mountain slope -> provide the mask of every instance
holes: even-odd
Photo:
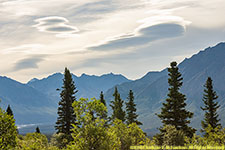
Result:
[[[54,106],[53,100],[48,97],[44,94],[38,91],[33,88],[6,77],[1,77],[0,75],[0,96],[1,102],[0,104],[2,108],[6,109],[8,104],[10,104],[15,116],[17,125],[18,124],[35,123],[40,123],[52,121],[55,119],[55,111],[56,103]]]
[[[194,117],[192,120],[192,126],[199,128],[200,126],[200,122],[203,116],[203,112],[201,111],[200,106],[203,105],[202,100],[202,96],[204,87],[203,86],[205,83],[208,76],[212,77],[214,85],[214,88],[219,96],[218,102],[222,105],[219,111],[222,123],[225,124],[225,114],[224,116],[225,108],[225,47],[225,43],[220,43],[214,47],[210,47],[202,51],[188,59],[185,60],[179,64],[179,68],[183,78],[183,86],[181,90],[187,97],[187,108],[195,113]],[[139,119],[144,123],[143,127],[146,131],[149,130],[155,129],[161,125],[161,123],[155,113],[160,113],[160,109],[167,96],[168,90],[168,75],[167,68],[162,71],[156,73],[154,77],[152,72],[150,72],[142,78],[138,80],[127,83],[122,84],[117,87],[123,99],[126,100],[129,88],[133,90],[135,94],[135,99],[137,104],[138,112],[140,116]],[[106,92],[106,98],[108,103],[113,99],[112,96],[114,89],[113,87]]]
[[[10,104],[13,111],[15,119],[17,124],[54,124],[56,120],[57,115],[58,101],[60,100],[59,95],[60,91],[56,91],[57,88],[61,89],[62,85],[63,74],[59,73],[54,73],[56,74],[51,75],[46,78],[39,80],[35,78],[30,81],[26,84],[23,84],[9,78],[0,76],[0,97],[1,101],[0,106],[4,109],[6,109],[8,104]],[[73,78],[77,87],[79,91],[77,94],[77,98],[82,97],[87,97],[89,98],[94,97],[98,98],[101,91],[105,91],[110,88],[116,85],[121,83],[131,81],[121,75],[116,75],[111,73],[106,75],[98,76],[91,76],[84,74],[79,77],[73,75]]]

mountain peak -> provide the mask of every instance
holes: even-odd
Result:
[[[87,73],[82,73],[80,77],[86,77],[91,75],[85,74]]]
[[[27,82],[27,84],[38,81],[40,80],[36,78],[34,78],[32,79],[31,80]]]

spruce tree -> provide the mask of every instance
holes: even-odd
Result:
[[[134,123],[136,123],[138,125],[142,125],[142,123],[137,120],[138,115],[136,113],[136,104],[134,102],[134,97],[133,92],[131,89],[129,92],[128,98],[127,96],[128,102],[126,104],[126,110],[127,114],[126,118],[127,122],[128,125]]]
[[[6,111],[8,113],[6,114],[13,116],[13,113],[11,108],[9,104]]]
[[[75,124],[76,118],[72,104],[76,99],[75,95],[78,91],[77,92],[76,87],[72,78],[72,76],[70,72],[66,67],[65,69],[63,83],[62,90],[60,94],[61,98],[58,109],[58,116],[55,128],[57,131],[57,133],[63,133],[67,136],[69,141],[71,136],[71,129],[73,128],[72,124]]]
[[[103,92],[101,91],[100,95],[100,99],[101,103],[102,103],[107,107],[106,105],[106,101],[105,101]],[[105,114],[104,112],[100,118],[106,120],[108,119],[107,112],[105,112]]]
[[[205,120],[201,122],[202,126],[201,132],[203,132],[205,137],[206,136],[207,136],[205,129],[209,126],[207,125],[211,125],[212,129],[211,131],[214,132],[214,129],[218,127],[221,127],[220,120],[219,118],[218,120],[219,115],[218,115],[217,111],[220,106],[216,100],[218,97],[216,93],[213,89],[213,83],[211,78],[209,76],[204,86],[205,87],[204,91],[203,100],[205,106],[200,108],[204,111],[205,111],[204,119]]]
[[[38,126],[36,128],[36,132],[34,133],[40,133],[40,130]]]
[[[125,120],[125,111],[123,111],[123,102],[124,102],[120,97],[120,95],[117,89],[117,87],[115,87],[115,91],[113,95],[114,96],[114,100],[113,102],[112,100],[110,105],[113,111],[111,119],[112,120],[116,119],[116,118],[124,122]]]
[[[106,107],[106,100],[105,102],[103,91],[101,91],[100,96],[100,100]]]
[[[181,130],[186,136],[191,137],[192,137],[194,132],[195,132],[195,129],[192,128],[187,125],[191,123],[190,122],[189,118],[191,118],[193,117],[193,113],[186,110],[185,108],[186,104],[185,102],[186,98],[185,95],[180,92],[179,91],[183,83],[182,80],[184,79],[181,77],[181,73],[180,73],[176,62],[171,62],[170,67],[169,69],[168,67],[169,76],[168,81],[169,85],[169,89],[168,98],[167,98],[165,103],[163,103],[163,107],[161,109],[161,113],[157,115],[161,120],[163,124],[163,126],[169,125],[173,125],[177,130]],[[163,133],[165,131],[161,129],[161,133]]]

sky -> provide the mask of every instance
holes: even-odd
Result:
[[[69,68],[71,72],[78,76],[84,73],[92,75],[100,75],[112,72],[117,74],[121,74],[130,79],[137,79],[143,76],[150,71],[159,71],[167,67],[171,61],[175,61],[179,62],[208,47],[225,41],[225,0],[62,0],[0,0],[0,76],[6,76],[24,83],[35,77],[40,79],[56,72],[63,72],[65,67]]]

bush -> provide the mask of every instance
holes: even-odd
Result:
[[[15,125],[15,121],[11,115],[7,115],[7,113],[0,108],[0,149],[11,149],[15,147],[16,146],[16,142],[17,130]]]
[[[46,136],[42,134],[38,133],[29,133],[27,134],[25,135],[27,136],[21,137],[21,136],[17,138],[17,142],[18,144],[17,149],[30,150],[36,150],[47,149],[48,145],[48,141]]]
[[[163,136],[163,145],[168,146],[184,146],[185,142],[185,136],[183,132],[179,130],[178,130],[174,127],[175,126],[167,125],[162,129],[166,131],[165,132]]]

